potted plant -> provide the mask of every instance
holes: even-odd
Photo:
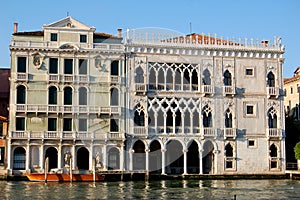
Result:
[[[299,142],[295,145],[294,149],[295,157],[297,161],[298,170],[300,170],[300,142]]]

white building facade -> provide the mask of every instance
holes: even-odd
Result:
[[[122,38],[108,34],[95,32],[95,28],[86,25],[70,17],[44,26],[42,31],[26,32],[18,32],[16,23],[10,46],[11,56],[11,74],[10,121],[8,143],[8,171],[15,173],[41,172],[45,170],[44,158],[49,157],[49,170],[55,168],[61,169],[70,164],[73,170],[93,170],[93,159],[98,155],[99,165],[103,170],[116,169],[123,169],[124,154],[123,150],[124,142],[124,121],[121,115],[121,109],[124,105],[122,75],[124,73],[123,50],[121,42]],[[65,155],[71,155],[73,163],[66,163],[64,159]]]
[[[284,49],[279,38],[274,38],[274,41],[231,40],[207,36],[203,34],[177,35],[173,33],[163,33],[163,30],[128,30],[123,39],[120,29],[117,36],[95,32],[95,27],[90,27],[70,17],[44,26],[42,31],[28,32],[17,32],[17,26],[10,45],[11,63],[10,118],[7,153],[9,173],[41,172],[45,170],[44,158],[49,157],[49,169],[62,169],[69,165],[73,170],[92,170],[94,165],[93,160],[99,160],[97,166],[102,170],[135,171],[163,174],[249,174],[284,173],[285,167],[285,138],[282,70]],[[63,158],[71,154],[72,160],[71,164]]]
[[[128,100],[127,104],[129,120],[127,130],[126,152],[128,153],[127,167],[131,170],[143,170],[165,174],[215,174],[284,173],[285,167],[285,138],[282,69],[284,48],[281,44],[280,39],[274,38],[274,42],[264,41],[257,43],[252,40],[244,40],[232,41],[198,34],[184,35],[179,36],[174,33],[164,34],[162,30],[136,30],[127,30],[125,46],[127,52]]]

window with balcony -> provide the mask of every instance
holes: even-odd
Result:
[[[48,104],[56,105],[57,103],[57,88],[55,86],[51,86],[50,88],[49,86],[48,93],[49,96],[48,97]]]
[[[87,73],[87,60],[85,59],[79,59],[79,64],[78,62],[79,70],[79,74],[82,75],[86,75]]]
[[[57,33],[51,33],[50,36],[50,40],[53,41],[57,41],[58,38],[57,35],[58,37]]]
[[[143,111],[141,106],[139,104],[136,108],[134,115],[134,120],[135,126],[145,126],[145,116],[144,111]]]
[[[226,70],[223,75],[224,77],[224,85],[227,86],[232,86],[232,77],[231,73],[227,70]]]
[[[73,74],[73,59],[64,59],[64,73],[67,74]]]
[[[70,87],[65,87],[64,90],[64,105],[72,105],[72,88]]]
[[[81,118],[80,117],[79,122],[78,130],[84,132],[82,131],[87,131],[87,119],[83,118]]]
[[[135,83],[144,83],[144,72],[142,68],[141,67],[137,67],[139,68],[136,68],[135,73]]]
[[[269,109],[268,114],[268,124],[269,128],[277,128],[277,116],[276,112],[277,113],[275,109],[273,107]]]
[[[26,64],[27,66],[26,61],[27,60],[26,57],[18,57],[17,60],[17,72],[22,73],[26,73]]]
[[[87,41],[87,35],[82,35],[81,33],[80,38],[80,43],[86,43]]]
[[[79,87],[79,105],[87,105],[87,89],[85,87],[81,87],[80,89]]]
[[[17,104],[25,104],[26,98],[26,87],[22,85],[19,85],[17,88],[17,98],[16,96],[17,100]]]
[[[230,110],[231,109],[227,109],[225,115],[225,127],[228,128],[232,128],[232,114]]]
[[[72,131],[72,118],[63,118],[63,131]]]
[[[57,131],[57,118],[48,118],[48,131]]]
[[[212,116],[211,109],[207,104],[202,110],[203,122],[203,126],[206,127],[212,127]]]
[[[110,132],[119,132],[119,119],[114,117],[113,115],[110,120]]]
[[[271,72],[269,72],[267,76],[267,86],[270,87],[275,87],[275,77],[273,73]]]
[[[111,97],[110,101],[110,105],[112,106],[116,106],[119,105],[119,91],[118,89],[113,87],[113,88],[110,89],[110,99]]]
[[[119,74],[119,61],[112,61],[111,64],[111,75],[116,76],[120,75]]]
[[[211,85],[211,75],[208,69],[205,69],[203,72],[203,78],[202,79],[203,85]]]
[[[58,72],[58,58],[50,58],[49,61],[49,73],[52,74],[57,74]]]
[[[23,117],[17,117],[16,120],[16,131],[24,131],[25,129],[25,118]]]

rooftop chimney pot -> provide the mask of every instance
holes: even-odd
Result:
[[[116,30],[118,31],[118,37],[121,38],[122,38],[122,29],[120,28]]]
[[[16,22],[14,22],[14,33],[17,33],[18,31],[18,23]]]

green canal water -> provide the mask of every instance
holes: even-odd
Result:
[[[49,200],[56,199],[63,200],[72,199],[142,199],[232,199],[236,196],[236,199],[300,199],[300,180],[288,180],[283,179],[279,180],[179,180],[168,180],[144,182],[146,181],[110,182],[84,183],[38,183],[18,181],[0,181],[0,199],[20,199],[24,200],[35,199],[45,199]]]

